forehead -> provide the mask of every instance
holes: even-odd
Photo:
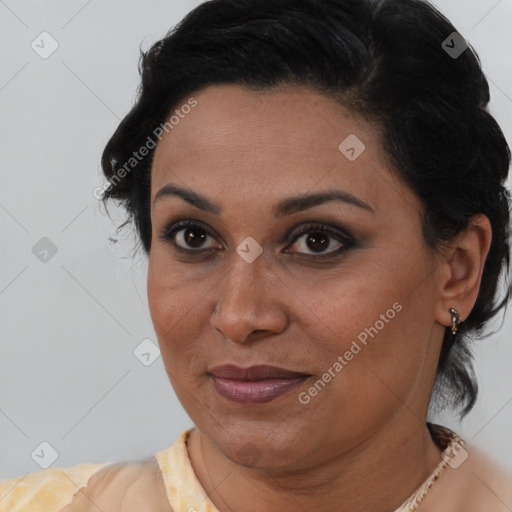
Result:
[[[306,88],[286,86],[268,91],[253,91],[237,85],[212,86],[192,95],[197,104],[194,108],[180,111],[180,104],[173,111],[181,114],[179,120],[168,133],[164,134],[155,151],[152,173],[152,196],[170,181],[206,193],[213,190],[224,190],[228,187],[239,192],[261,193],[262,197],[279,197],[304,192],[312,188],[343,187],[371,202],[375,197],[375,187],[379,185],[379,173],[387,172],[386,181],[396,181],[392,186],[401,188],[401,184],[385,170],[376,127],[344,109],[333,100]],[[348,158],[344,151],[355,147],[357,159]],[[190,98],[185,98],[181,104],[185,105]]]
[[[284,150],[291,148],[305,153],[311,150],[335,151],[344,134],[348,135],[349,130],[359,132],[363,138],[374,137],[375,130],[373,126],[352,115],[333,100],[309,89],[293,86],[285,86],[265,91],[253,91],[238,85],[230,84],[211,86],[193,96],[197,102],[196,106],[180,119],[174,116],[174,120],[178,122],[168,133],[164,133],[163,139],[159,145],[160,149],[171,148],[184,145],[175,157],[184,156],[183,152],[195,148],[189,156],[197,155],[198,150],[202,152],[219,148],[226,150],[242,146],[249,147],[264,143],[271,147],[276,146]],[[174,113],[188,102],[186,98],[174,108]]]

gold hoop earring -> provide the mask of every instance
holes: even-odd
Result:
[[[449,312],[452,316],[452,320],[451,331],[453,335],[457,332],[458,326],[460,323],[460,316],[458,312],[454,308],[450,308]]]

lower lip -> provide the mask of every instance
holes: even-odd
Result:
[[[257,381],[240,381],[212,376],[213,383],[216,390],[220,395],[230,400],[238,403],[249,404],[267,403],[287,394],[300,386],[303,382],[309,378],[308,376],[290,379],[268,379]]]

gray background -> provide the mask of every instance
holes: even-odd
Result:
[[[39,470],[53,452],[41,442],[48,442],[59,454],[52,467],[84,463],[143,459],[168,446],[191,423],[178,402],[167,379],[161,357],[146,367],[132,352],[145,338],[157,343],[148,312],[145,284],[146,262],[143,257],[130,258],[134,240],[128,231],[117,246],[107,242],[123,215],[112,207],[113,221],[103,214],[92,192],[102,181],[98,162],[105,143],[132,104],[139,79],[137,68],[140,44],[145,50],[200,2],[189,0],[148,1],[23,1],[0,0],[0,109],[1,170],[0,205],[1,260],[0,269],[0,479]],[[476,363],[482,392],[475,410],[460,424],[449,416],[436,419],[453,428],[512,470],[512,373],[510,369],[512,358],[512,317],[509,313],[500,332],[481,343]],[[440,0],[435,3],[478,52],[491,85],[492,111],[512,145],[512,68],[509,50],[512,46],[512,0]],[[43,30],[49,32],[60,46],[51,56],[43,60],[30,46]],[[45,236],[57,247],[57,253],[42,263],[31,249]]]

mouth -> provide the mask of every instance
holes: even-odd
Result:
[[[224,365],[212,368],[208,373],[212,379],[215,389],[222,397],[235,402],[245,404],[258,404],[270,402],[289,393],[298,387],[312,375],[276,367],[264,365],[253,366],[248,368],[242,368],[232,365]]]

